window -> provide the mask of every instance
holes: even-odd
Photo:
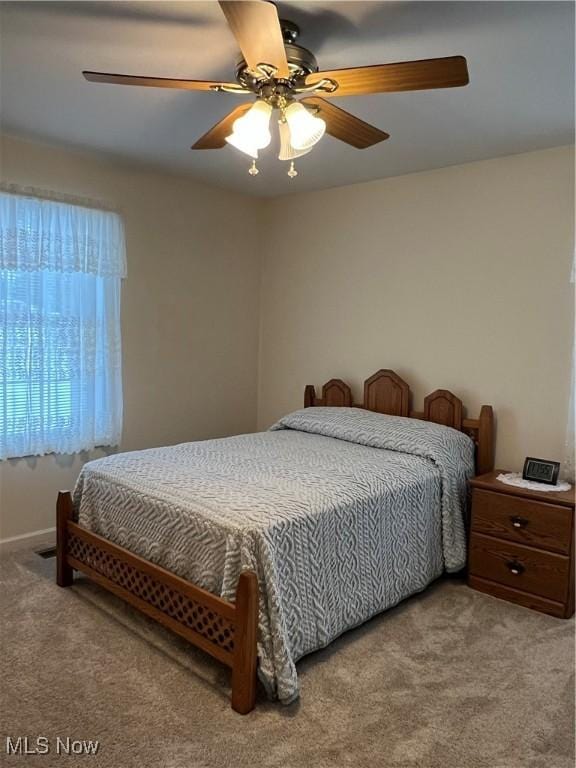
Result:
[[[125,254],[122,222],[115,213],[0,190],[0,459],[49,453],[71,453],[101,445],[114,445],[119,442],[122,424],[120,313],[121,278],[125,276]]]

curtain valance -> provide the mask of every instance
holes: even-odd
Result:
[[[126,277],[126,258],[122,220],[118,214],[110,211],[93,209],[58,201],[0,191],[0,269],[31,272],[45,270],[66,273],[77,272],[105,277]]]

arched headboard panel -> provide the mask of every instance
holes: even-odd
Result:
[[[437,389],[425,398],[423,412],[410,410],[410,386],[392,370],[381,369],[364,382],[364,398],[362,403],[354,403],[350,387],[340,379],[332,379],[323,386],[321,399],[317,397],[313,384],[305,387],[304,407],[315,406],[331,406],[358,407],[384,414],[415,418],[430,421],[457,429],[466,433],[476,442],[476,472],[481,475],[494,469],[494,423],[492,406],[483,405],[478,419],[465,418],[462,401],[449,390]]]
[[[364,408],[370,410],[389,415],[409,416],[410,406],[410,390],[408,384],[394,372],[386,369],[381,369],[364,382]]]
[[[333,406],[350,407],[353,403],[352,393],[350,388],[346,383],[339,379],[332,379],[323,386],[322,392],[322,396],[325,406]]]
[[[452,427],[458,430],[462,430],[462,401],[448,390],[439,389],[427,396],[424,401],[424,419],[430,421]]]

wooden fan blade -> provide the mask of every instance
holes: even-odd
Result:
[[[282,33],[276,8],[272,3],[259,0],[246,0],[232,1],[224,0],[219,3],[230,27],[238,43],[244,58],[250,69],[255,70],[258,64],[268,64],[277,68],[277,77],[287,78],[289,73]]]
[[[317,111],[317,116],[321,117],[326,123],[326,132],[344,142],[359,149],[366,148],[389,138],[389,134],[365,122],[359,118],[319,97],[313,96],[304,98],[302,102],[308,106],[314,107]]]
[[[469,80],[466,58],[460,56],[414,61],[337,70],[322,71],[308,75],[305,80],[307,85],[319,81],[323,78],[330,78],[338,83],[338,88],[334,91],[322,95],[335,97],[385,92],[395,92],[464,86],[468,84]]]
[[[240,105],[222,119],[200,138],[195,143],[191,148],[194,149],[218,149],[226,146],[225,138],[231,134],[234,121],[243,115],[253,106],[253,102]]]
[[[237,88],[237,84],[223,83],[216,81],[203,81],[153,77],[86,71],[82,73],[86,80],[93,82],[126,85],[131,85],[153,87],[179,89],[195,91],[208,91],[213,90],[220,86],[225,85]]]

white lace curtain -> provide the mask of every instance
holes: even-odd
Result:
[[[121,218],[116,213],[0,190],[0,459],[50,453],[71,453],[101,445],[114,445],[119,442],[122,425],[120,306],[121,279],[126,275],[124,236]]]

